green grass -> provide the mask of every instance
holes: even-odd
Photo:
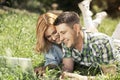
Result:
[[[98,28],[100,32],[104,33],[110,36],[111,36],[117,25],[120,21],[120,17],[116,19],[113,19],[109,17],[105,18],[107,19],[104,19],[100,25],[100,27]]]
[[[16,12],[12,11],[8,11],[0,10],[1,14],[0,15],[0,55],[9,56],[18,57],[31,58],[33,63],[33,66],[35,66],[40,63],[42,63],[44,59],[43,60],[43,56],[37,55],[36,56],[34,51],[35,43],[35,33],[36,23],[38,16],[38,14],[30,14],[25,12],[27,11]],[[8,68],[0,68],[0,72],[3,69],[3,71],[6,71],[4,72],[8,74],[5,74],[1,76],[0,75],[0,80],[17,80],[15,76],[19,77],[16,75],[9,72],[11,72],[10,68],[9,71],[7,70]],[[22,78],[18,80],[23,80],[23,78]],[[6,79],[3,79],[4,78]],[[15,79],[12,79],[13,78]]]
[[[35,40],[36,35],[35,33],[36,23],[38,16],[38,14],[30,14],[26,13],[23,11],[20,13],[15,12],[11,11],[8,11],[2,14],[0,14],[0,51],[1,51],[0,55],[12,56],[19,57],[32,58],[36,57],[34,50],[35,45],[36,41]]]
[[[34,50],[35,45],[36,41],[36,36],[35,31],[37,19],[39,15],[34,13],[30,13],[26,11],[5,11],[0,9],[0,55],[9,56],[18,57],[31,58],[34,67],[40,65],[38,64],[42,65],[44,61],[44,59],[42,55],[37,55]],[[28,74],[25,75],[18,69],[15,71],[8,67],[6,68],[2,68],[2,64],[0,67],[0,80],[37,80],[37,78],[34,78]],[[111,36],[114,30],[120,19],[120,18],[116,19],[106,18],[102,23],[99,28],[99,31],[107,34]],[[61,72],[57,70],[51,70],[47,69],[46,72],[47,76],[45,78],[46,80],[55,79],[57,80],[58,78],[55,76]],[[119,78],[120,80],[119,74],[117,75],[109,78],[112,78],[110,79],[105,78],[102,76],[98,76],[97,80],[101,80],[102,77],[103,79],[104,80],[119,80],[116,78]],[[89,71],[88,73],[87,71],[86,74],[90,75]],[[82,73],[78,71],[77,71],[75,72]],[[83,71],[84,73],[84,70]],[[23,77],[24,76],[26,77]]]

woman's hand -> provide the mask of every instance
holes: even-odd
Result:
[[[35,72],[37,76],[43,76],[45,73],[45,68],[47,67],[42,66],[44,67],[38,67],[34,69],[34,73]]]

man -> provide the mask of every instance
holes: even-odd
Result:
[[[63,43],[62,48],[63,46],[63,54],[64,52],[63,59],[63,71],[65,71],[72,72],[74,68],[74,62],[76,62],[82,65],[89,66],[94,66],[104,64],[108,64],[113,63],[117,60],[116,59],[118,60],[119,57],[118,56],[119,51],[114,47],[112,43],[112,39],[108,36],[104,34],[100,33],[95,33],[85,32],[87,31],[80,29],[82,28],[80,22],[79,15],[74,12],[64,12],[58,16],[55,21],[54,24],[56,27],[56,29],[60,36],[60,39]]]

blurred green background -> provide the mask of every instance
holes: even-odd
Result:
[[[55,2],[58,6],[57,9],[65,11],[75,11],[79,13],[80,14],[81,12],[78,7],[78,3],[84,0],[63,0],[65,1],[61,0],[0,0],[0,4],[3,5],[14,8],[23,9],[25,9],[32,12],[43,13],[49,11],[47,10],[51,10],[53,9],[52,6]],[[110,16],[115,18],[119,16],[120,16],[120,0],[92,0],[90,7],[90,8],[94,13],[95,14],[96,12],[103,11],[103,10],[107,12],[109,15]]]

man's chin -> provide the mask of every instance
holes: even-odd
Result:
[[[57,44],[61,44],[61,42],[59,41],[57,42],[55,43]]]
[[[57,44],[61,44],[61,42],[57,42]]]
[[[75,47],[71,44],[66,44],[66,47],[71,48]]]
[[[71,48],[71,45],[65,45],[69,48]]]

